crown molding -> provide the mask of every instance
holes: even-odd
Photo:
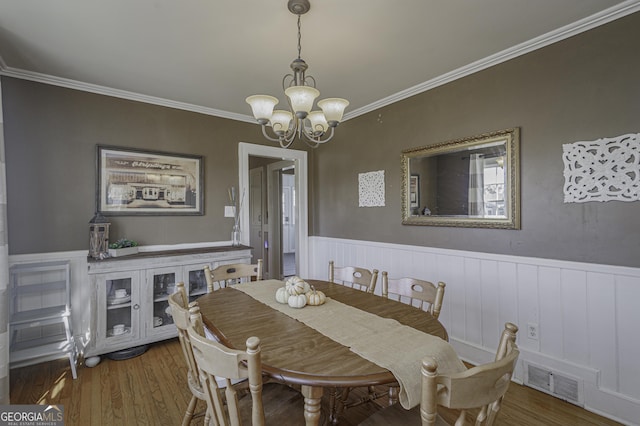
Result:
[[[0,58],[0,75],[26,80],[103,95],[114,97],[178,109],[224,118],[252,123],[256,123],[254,118],[248,115],[239,114],[207,107],[142,94],[83,82],[49,75],[10,67]]]
[[[491,67],[544,47],[605,24],[631,14],[640,10],[640,0],[629,0],[583,19],[512,47],[467,65],[374,102],[345,114],[343,121],[356,117],[429,90]]]
[[[578,21],[459,68],[349,112],[344,115],[343,122],[378,109],[491,67],[597,27],[631,14],[640,11],[640,0],[628,0],[617,5]],[[168,107],[239,121],[256,124],[255,119],[251,116],[142,94],[83,82],[10,67],[0,58],[0,74],[11,77],[93,93]]]

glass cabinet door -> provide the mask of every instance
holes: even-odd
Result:
[[[138,334],[135,319],[140,306],[137,299],[137,278],[135,275],[127,276],[114,276],[106,275],[104,282],[103,295],[106,299],[98,298],[106,301],[105,319],[102,323],[102,331],[107,339],[127,339],[132,338],[132,334]]]
[[[147,271],[147,283],[151,286],[152,296],[152,307],[151,311],[152,317],[148,320],[148,327],[155,331],[163,328],[169,325],[173,325],[173,319],[171,315],[168,300],[169,295],[174,293],[176,288],[176,283],[182,280],[181,274],[177,271],[182,268],[157,268],[152,270]]]
[[[199,267],[194,266],[190,267],[185,267],[185,274],[188,278],[188,288],[189,298],[190,302],[194,300],[198,297],[207,293],[207,284],[204,271],[204,266]]]

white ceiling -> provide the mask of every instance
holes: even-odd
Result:
[[[287,11],[287,0],[107,0],[0,0],[0,74],[253,122],[250,109],[243,99],[252,94],[272,94],[284,102],[281,82],[297,52],[296,16]],[[313,0],[310,12],[302,16],[302,57],[310,65],[307,74],[315,77],[322,97],[344,97],[351,101],[346,119],[353,117],[640,10],[640,0]]]

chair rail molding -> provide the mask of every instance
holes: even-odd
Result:
[[[309,279],[327,279],[326,265],[330,259],[338,263],[388,271],[389,277],[398,278],[405,276],[446,283],[446,294],[439,319],[448,331],[451,342],[462,359],[477,364],[490,361],[498,344],[497,333],[508,321],[517,324],[523,332],[517,337],[521,355],[514,379],[524,383],[524,362],[579,379],[583,383],[582,400],[585,409],[626,424],[636,424],[640,418],[640,370],[636,367],[640,355],[640,342],[636,338],[640,315],[636,301],[640,299],[640,268],[493,254],[397,244],[323,237],[309,237]],[[537,339],[528,337],[525,331],[529,323],[537,324]]]

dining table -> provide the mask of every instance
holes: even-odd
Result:
[[[383,385],[399,385],[393,370],[395,362],[380,365],[353,347],[351,341],[358,341],[390,360],[402,357],[413,350],[414,337],[400,347],[396,344],[387,344],[386,340],[402,334],[391,329],[384,335],[378,336],[379,320],[432,340],[439,345],[446,345],[444,354],[439,354],[440,358],[456,358],[451,361],[454,369],[464,367],[448,344],[447,331],[441,323],[429,313],[410,305],[342,285],[320,280],[306,280],[312,288],[325,294],[327,302],[320,306],[306,306],[300,310],[275,302],[275,291],[285,283],[277,280],[264,280],[225,287],[197,298],[205,327],[214,338],[231,348],[244,350],[248,337],[257,336],[260,341],[263,374],[279,382],[299,386],[304,397],[304,414],[306,425],[318,425],[321,417],[321,403],[325,388],[332,395],[336,395],[339,389]],[[429,353],[427,347],[418,349],[420,356],[414,361],[416,368],[410,375],[419,377],[419,367],[422,356]],[[336,423],[334,407],[329,407],[329,420]],[[348,336],[353,325],[359,336]],[[418,395],[413,397],[413,406],[419,399],[419,382]],[[315,320],[307,318],[301,314],[311,315]],[[333,337],[333,330],[341,334]]]

